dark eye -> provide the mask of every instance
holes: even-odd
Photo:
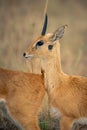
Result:
[[[38,41],[36,44],[36,48],[37,46],[41,46],[45,43],[42,41]]]
[[[48,48],[50,50],[52,50],[53,46],[54,45],[49,45]]]

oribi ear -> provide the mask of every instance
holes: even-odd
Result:
[[[51,39],[53,42],[62,38],[64,34],[65,28],[69,26],[65,25],[62,25],[64,26],[59,27],[53,34],[51,38]]]

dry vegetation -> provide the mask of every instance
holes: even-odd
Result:
[[[22,54],[29,43],[36,37],[40,34],[43,21],[43,16],[45,1],[43,0],[15,0],[0,0],[0,67],[10,68],[11,69],[27,71],[27,67],[26,66],[25,61],[22,56]],[[48,32],[51,32],[61,25],[66,24],[68,24],[68,28],[66,31],[65,35],[61,41],[61,48],[62,66],[64,71],[70,74],[78,74],[86,76],[87,75],[86,64],[87,66],[87,61],[86,57],[87,53],[86,48],[87,50],[87,17],[86,13],[87,11],[86,4],[87,6],[87,1],[85,0],[50,0],[49,3],[48,9],[49,21],[48,28]]]

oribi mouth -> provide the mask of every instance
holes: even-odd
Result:
[[[23,57],[28,58],[32,58],[34,56],[31,54],[27,55],[26,53],[23,53]]]

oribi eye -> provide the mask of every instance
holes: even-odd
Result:
[[[54,45],[49,45],[48,48],[50,50],[52,50],[53,46]]]
[[[36,48],[37,46],[41,46],[45,43],[42,41],[38,41],[36,44]]]

